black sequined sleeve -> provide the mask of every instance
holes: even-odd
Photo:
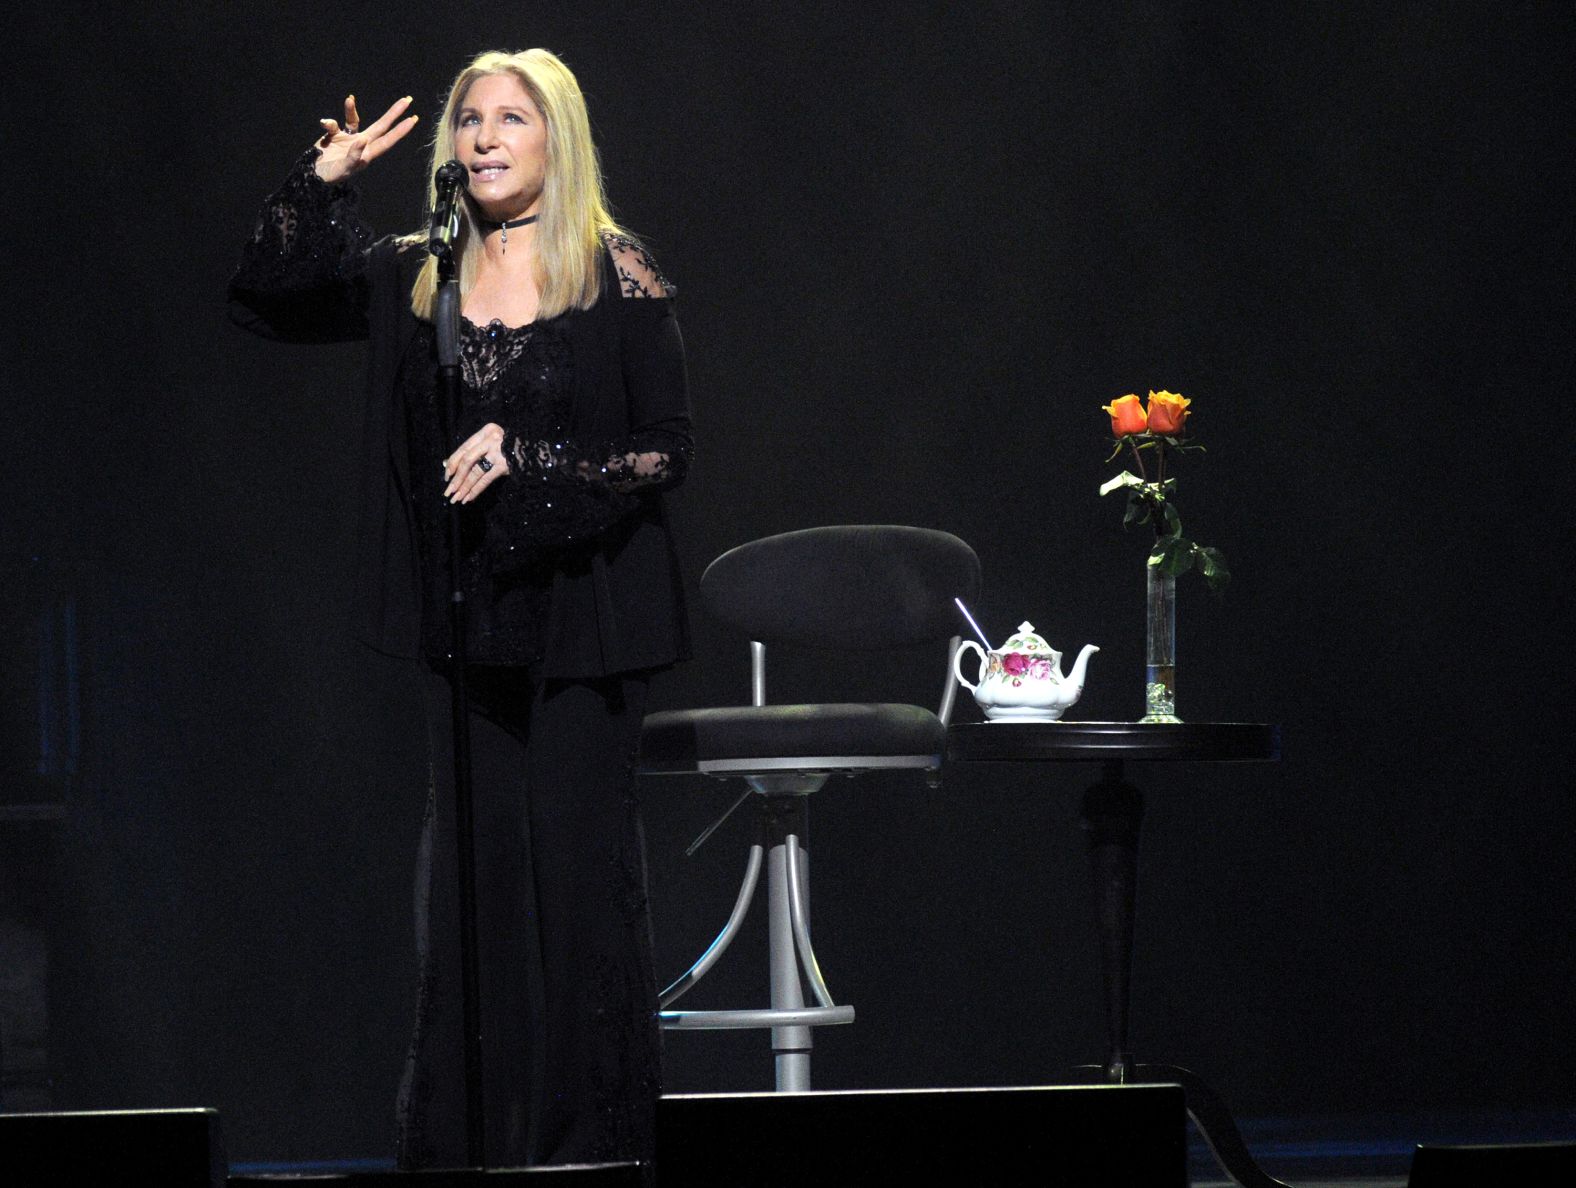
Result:
[[[618,301],[621,320],[621,367],[631,432],[614,440],[588,441],[539,432],[535,425],[505,426],[503,451],[512,473],[495,486],[501,497],[490,536],[495,563],[506,569],[549,550],[595,538],[647,507],[652,497],[683,482],[694,453],[682,338],[671,300],[658,298],[628,292],[609,298]]]
[[[367,295],[364,272],[365,254],[374,237],[356,213],[357,193],[349,185],[322,182],[314,170],[319,151],[314,147],[300,157],[282,185],[266,199],[229,287],[232,322],[265,337],[294,342],[333,342],[367,337]]]

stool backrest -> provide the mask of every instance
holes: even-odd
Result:
[[[958,632],[961,618],[952,600],[974,601],[980,588],[980,566],[976,554],[965,542],[945,532],[906,526],[857,525],[814,528],[763,538],[732,549],[712,562],[701,578],[701,594],[709,613],[761,643],[862,650],[893,648],[950,637]]]

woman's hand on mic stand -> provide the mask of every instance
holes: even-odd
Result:
[[[320,179],[331,184],[345,181],[394,146],[412,130],[419,118],[414,114],[399,118],[412,102],[410,95],[399,99],[376,121],[365,130],[361,130],[355,99],[352,94],[345,99],[344,127],[332,119],[321,119],[322,134],[316,143],[320,151],[314,170]]]

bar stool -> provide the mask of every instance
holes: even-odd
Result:
[[[833,1001],[811,946],[806,832],[808,800],[834,774],[853,776],[876,770],[915,770],[937,778],[956,687],[949,666],[957,646],[955,597],[974,600],[981,582],[978,558],[967,544],[945,532],[911,527],[862,525],[815,528],[768,537],[734,548],[711,563],[701,581],[702,602],[713,616],[749,635],[752,695],[750,706],[670,711],[649,715],[643,728],[640,772],[741,780],[748,786],[723,819],[750,798],[756,800],[757,828],[741,886],[726,925],[699,959],[660,995],[662,1026],[673,1029],[770,1028],[778,1091],[810,1089],[811,1027],[853,1022],[854,1007]],[[766,697],[766,646],[871,651],[949,638],[940,709],[887,703],[768,705]],[[715,965],[737,934],[758,888],[763,864],[766,868],[770,994],[767,1008],[681,1011],[668,1009]],[[720,824],[718,820],[696,841],[697,846]]]

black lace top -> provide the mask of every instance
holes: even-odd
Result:
[[[518,507],[518,484],[505,475],[490,485],[474,502],[460,506],[461,583],[467,602],[467,655],[473,662],[522,664],[540,660],[553,568],[526,527],[527,510]],[[490,422],[552,438],[564,436],[573,361],[563,338],[549,322],[510,328],[497,321],[483,328],[461,320],[461,416],[459,442]],[[423,590],[422,651],[432,661],[446,660],[450,647],[446,609],[449,587],[447,552],[448,510],[439,460],[448,454],[441,429],[443,418],[435,375],[436,352],[433,328],[423,323],[409,347],[402,373],[402,398],[407,419],[412,489]]]
[[[405,407],[411,481],[423,590],[422,651],[435,660],[447,654],[445,519],[440,463],[458,443],[489,422],[501,425],[509,471],[462,513],[462,577],[469,605],[468,654],[478,662],[524,663],[541,657],[544,639],[542,624],[555,572],[622,522],[640,515],[648,500],[683,479],[693,452],[690,419],[682,415],[631,425],[627,437],[593,442],[574,436],[571,407],[576,365],[568,321],[584,314],[575,311],[517,328],[462,324],[463,421],[453,443],[444,444],[438,427],[432,327],[422,322],[401,358],[399,389]],[[300,158],[283,184],[265,203],[231,290],[246,294],[246,305],[299,340],[365,337],[368,299],[365,262],[374,236],[357,215],[355,190],[317,178],[314,148]],[[674,291],[641,244],[620,235],[604,235],[610,267],[601,302],[671,298]],[[627,382],[647,382],[629,368],[671,369],[672,359],[624,360]]]

